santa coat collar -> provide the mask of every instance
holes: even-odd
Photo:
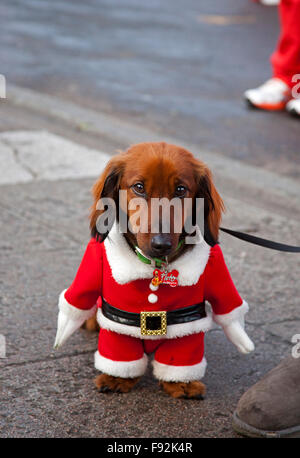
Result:
[[[140,261],[136,254],[130,248],[124,236],[120,231],[118,223],[115,222],[109,234],[104,243],[107,259],[111,269],[114,280],[120,284],[125,284],[138,279],[151,279],[153,276],[153,267]],[[198,243],[173,262],[169,262],[169,270],[175,269],[179,272],[178,281],[178,286],[188,286],[195,285],[204,271],[209,258],[210,251],[210,247],[201,236]]]

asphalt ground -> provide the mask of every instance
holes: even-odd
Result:
[[[257,347],[252,354],[243,357],[226,339],[221,329],[215,328],[206,335],[206,355],[208,366],[204,381],[207,386],[207,395],[204,401],[173,400],[160,390],[149,369],[146,375],[132,392],[127,395],[98,393],[92,384],[96,373],[93,364],[93,354],[97,345],[97,336],[81,329],[58,351],[52,350],[56,329],[58,294],[72,281],[89,237],[88,224],[88,209],[91,202],[90,191],[94,178],[83,178],[94,162],[95,174],[105,165],[105,156],[101,153],[82,151],[89,159],[85,170],[79,171],[74,164],[73,177],[65,178],[60,176],[65,157],[80,156],[79,146],[45,132],[12,132],[0,135],[1,155],[7,150],[17,157],[19,167],[32,174],[23,184],[21,171],[11,179],[11,184],[1,184],[1,284],[0,333],[6,338],[6,358],[0,359],[0,437],[125,437],[180,438],[237,437],[231,427],[231,417],[240,395],[292,350],[291,336],[299,333],[299,256],[281,253],[249,245],[222,234],[221,243],[229,269],[241,295],[251,305],[245,328]],[[218,186],[227,206],[224,225],[289,243],[299,244],[299,215],[290,204],[298,188],[294,181],[284,181],[278,176],[279,189],[270,187],[269,193],[262,198],[258,170],[256,186],[246,188],[226,174],[229,165],[224,164],[224,175]],[[52,174],[45,179],[45,164]],[[280,204],[273,212],[272,207],[277,200]],[[49,160],[49,147],[53,151]]]
[[[0,197],[1,219],[0,264],[0,333],[6,340],[6,358],[0,358],[0,437],[159,437],[187,438],[198,437],[237,437],[231,427],[231,416],[241,394],[292,350],[292,335],[299,334],[299,257],[249,245],[222,234],[221,245],[233,278],[241,294],[250,306],[245,328],[257,347],[251,355],[243,356],[228,342],[220,329],[215,328],[206,337],[207,372],[204,379],[208,393],[204,401],[175,401],[159,390],[150,370],[132,393],[106,395],[96,392],[92,381],[96,374],[92,363],[98,337],[81,329],[56,353],[52,349],[56,328],[58,294],[72,281],[89,237],[88,210],[91,202],[90,187],[107,160],[117,149],[142,140],[166,140],[187,146],[210,166],[227,209],[223,225],[299,246],[299,122],[282,113],[266,113],[247,110],[242,99],[243,90],[262,82],[269,76],[268,57],[274,46],[278,30],[277,11],[242,0],[189,2],[172,1],[144,3],[133,1],[50,1],[5,1],[1,2],[1,73],[6,76],[8,99],[0,101]]]
[[[271,74],[269,58],[278,38],[279,28],[276,8],[264,7],[248,0],[204,0],[200,2],[196,0],[172,0],[144,2],[137,0],[77,0],[70,2],[63,0],[2,0],[1,5],[1,73],[7,78],[7,88],[14,84],[50,94],[97,111],[115,115],[166,135],[174,136],[197,145],[199,149],[217,153],[299,179],[299,122],[284,113],[270,113],[248,110],[243,100],[243,92],[264,82]]]

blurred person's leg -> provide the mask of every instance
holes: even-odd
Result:
[[[249,105],[262,109],[269,110],[282,110],[287,106],[288,111],[295,111],[299,105],[299,115],[300,111],[299,100],[288,103],[292,97],[292,89],[295,84],[294,75],[300,74],[300,0],[281,0],[279,8],[281,27],[281,31],[277,48],[271,57],[271,61],[273,69],[273,77],[265,83],[257,88],[249,90],[245,92],[245,97]]]
[[[300,74],[300,0],[282,0],[279,7],[281,28],[281,31],[277,47],[271,58],[271,62],[273,69],[273,77],[278,78],[285,82],[291,89],[295,83],[292,81],[294,74]]]

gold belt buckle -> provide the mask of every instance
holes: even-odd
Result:
[[[140,317],[141,335],[145,335],[149,336],[154,335],[166,335],[167,331],[167,311],[147,312],[143,311],[145,312],[140,312]],[[149,328],[149,321],[147,325],[147,318],[151,318],[154,317],[159,317],[160,319],[160,328],[156,329],[153,329]]]

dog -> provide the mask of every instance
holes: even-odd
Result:
[[[88,245],[72,285],[61,293],[59,300],[58,327],[55,346],[60,346],[80,325],[94,331],[100,325],[98,349],[95,354],[95,368],[102,372],[94,381],[100,392],[129,392],[137,383],[145,372],[148,364],[148,355],[153,354],[153,373],[163,390],[174,398],[203,399],[206,389],[202,381],[206,367],[204,352],[204,335],[215,322],[222,327],[228,339],[244,354],[254,350],[254,345],[243,328],[243,319],[249,305],[240,297],[229,274],[218,240],[219,228],[224,206],[223,202],[213,182],[212,174],[207,166],[182,147],[161,142],[150,142],[135,145],[115,156],[110,160],[92,190],[94,200],[90,216],[91,240]],[[170,205],[168,231],[163,231],[165,218],[161,206],[155,213],[153,209],[156,202],[180,202],[176,210]],[[198,200],[204,203],[202,210],[203,222],[202,233],[198,230]],[[188,236],[198,243],[187,243]],[[111,202],[114,212],[107,212]]]

